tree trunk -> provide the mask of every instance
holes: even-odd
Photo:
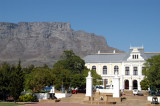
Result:
[[[14,102],[16,105],[16,100],[14,98]]]

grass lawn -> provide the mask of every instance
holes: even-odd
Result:
[[[24,105],[23,103],[15,103],[17,104],[13,103],[0,103],[0,106],[13,106]]]

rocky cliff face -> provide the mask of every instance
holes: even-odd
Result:
[[[93,54],[98,52],[98,50],[102,51],[103,52],[113,52],[113,50],[120,52],[119,50],[112,48],[108,46],[104,37],[95,35],[94,33],[89,33],[82,31],[75,31],[71,29],[70,24],[71,23],[53,22],[22,22],[17,24],[13,23],[0,22],[0,62],[5,61],[13,63],[18,61],[19,57],[21,59],[24,66],[30,64],[41,65],[45,63],[49,65],[51,65],[59,59],[62,54],[64,50],[71,50],[71,49],[78,55],[82,57],[83,57],[89,54]]]

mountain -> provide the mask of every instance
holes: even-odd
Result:
[[[116,52],[122,52],[117,49],[108,46],[106,41],[104,37],[95,35],[94,33],[89,33],[82,31],[74,31],[71,27],[70,23],[56,22],[21,22],[17,24],[15,23],[0,22],[0,62],[6,61],[10,63],[14,63],[21,59],[23,66],[26,66],[30,64],[33,64],[37,66],[44,64],[52,65],[58,60],[59,60],[64,50],[71,50],[71,49],[78,55],[82,57],[83,57],[89,54],[93,54],[98,52],[99,50],[102,52],[113,52],[113,50],[116,50]]]

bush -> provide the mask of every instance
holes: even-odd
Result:
[[[36,96],[28,95],[22,95],[20,96],[18,101],[21,102],[37,102],[37,97]]]

